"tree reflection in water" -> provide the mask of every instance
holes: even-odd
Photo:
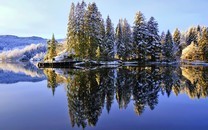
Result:
[[[55,88],[60,84],[66,84],[67,92],[69,113],[71,121],[72,127],[76,126],[84,128],[88,125],[91,126],[95,126],[101,113],[104,108],[110,113],[111,107],[115,99],[119,105],[119,109],[126,109],[131,100],[133,100],[135,113],[140,116],[145,110],[145,107],[149,107],[152,111],[158,103],[159,94],[170,96],[172,92],[177,96],[181,93],[185,93],[191,98],[203,98],[207,97],[208,93],[208,68],[203,67],[185,66],[180,67],[172,66],[164,67],[166,66],[150,66],[148,67],[125,67],[113,69],[108,69],[84,70],[62,70],[62,73],[57,73],[56,70],[48,69],[44,71],[48,79],[48,87],[52,89],[53,93],[55,92]]]
[[[53,96],[55,93],[55,88],[58,86],[57,81],[57,74],[55,73],[56,72],[51,69],[45,69],[44,72],[45,76],[46,75],[48,83],[47,81],[47,87],[52,89]]]

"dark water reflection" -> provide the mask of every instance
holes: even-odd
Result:
[[[198,98],[196,99],[205,98],[208,96],[208,68],[202,67],[189,66],[177,67],[171,66],[167,67],[163,66],[148,66],[146,67],[126,67],[111,69],[82,70],[51,70],[49,69],[44,71],[47,77],[48,81],[48,87],[52,89],[53,95],[57,86],[62,83],[66,85],[67,91],[68,106],[71,123],[72,127],[76,126],[84,128],[87,126],[96,126],[97,123],[104,109],[106,109],[108,113],[110,113],[112,104],[113,104],[115,100],[118,104],[119,109],[126,109],[131,102],[133,102],[133,108],[135,113],[139,116],[145,113],[145,109],[149,108],[150,110],[154,110],[159,102],[159,94],[170,96],[173,92],[176,96],[182,93],[187,95],[191,98]]]

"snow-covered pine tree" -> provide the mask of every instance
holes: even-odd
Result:
[[[53,33],[50,45],[50,49],[49,54],[51,58],[55,57],[57,55],[56,48],[57,43],[58,43],[55,39],[55,37]]]
[[[124,43],[123,40],[122,25],[123,21],[124,20],[120,19],[118,25],[117,23],[115,38],[116,39],[115,42],[116,42],[117,54],[117,55],[120,60],[123,56],[124,57],[123,55],[125,54],[123,53],[125,49]]]
[[[199,41],[198,46],[199,44],[199,49],[203,54],[203,58],[198,60],[203,60],[208,61],[208,28],[203,28],[202,31],[202,35]]]
[[[197,27],[197,32],[201,32],[201,26],[199,24]]]
[[[75,52],[78,57],[85,58],[85,57],[87,53],[86,49],[87,47],[86,41],[85,30],[85,21],[84,17],[86,12],[86,4],[83,0],[81,4],[78,3],[76,7],[76,14],[75,12],[76,16],[75,14],[76,18],[76,40],[77,42],[75,48]]]
[[[196,45],[197,41],[197,28],[193,27],[191,27],[186,33],[186,41],[187,45],[190,45],[193,41]]]
[[[166,61],[170,62],[175,60],[174,56],[173,43],[172,36],[169,30],[168,29],[165,39],[165,43],[163,45],[163,53],[165,60]]]
[[[160,60],[164,60],[165,59],[164,52],[164,47],[166,35],[164,31],[163,30],[160,36],[160,41],[162,48],[162,53],[161,51],[162,54]]]
[[[158,61],[160,58],[161,51],[162,47],[160,41],[160,37],[158,33],[159,32],[158,27],[158,23],[156,22],[154,17],[151,17],[148,22],[147,25],[149,33],[148,36],[149,34],[148,40],[147,38],[148,43],[147,48],[146,52],[147,50],[147,55],[151,56],[151,60],[154,61]]]
[[[197,28],[197,43],[199,43],[200,39],[201,41],[202,33],[204,31],[202,31],[204,27],[202,27],[198,25]],[[198,45],[199,44],[197,44],[197,45]]]
[[[131,58],[132,50],[133,46],[132,48],[132,34],[131,27],[127,20],[125,18],[123,22],[122,33],[123,31],[123,35],[124,49],[125,47],[123,54],[124,52],[122,59],[126,60]]]
[[[179,45],[180,44],[181,34],[178,28],[177,27],[173,34],[173,40],[176,45]]]
[[[76,46],[75,35],[76,30],[75,26],[76,28],[75,21],[75,6],[73,2],[71,5],[71,7],[68,20],[67,37],[66,36],[67,44],[67,50],[70,51],[72,50],[70,49],[74,49],[75,44]]]
[[[161,41],[160,41],[162,45],[165,44],[165,39],[166,35],[164,31],[162,32],[160,37]]]
[[[100,59],[102,56],[103,51],[102,53],[103,50],[102,49],[103,44],[105,44],[105,22],[103,18],[100,23],[100,32],[101,30],[100,34],[101,32],[101,37],[97,50],[96,54],[98,59]]]
[[[133,42],[134,54],[138,59],[138,60],[143,62],[144,61],[146,60],[146,53],[147,43],[146,41],[148,32],[147,27],[145,20],[145,19],[144,15],[140,12],[139,12],[137,13],[136,13],[133,29]]]
[[[182,55],[182,51],[181,38],[181,34],[178,28],[177,27],[173,34],[173,39],[175,47],[174,46],[175,54],[176,58],[179,59],[180,59],[181,55]]]
[[[55,40],[55,37],[53,33],[52,38],[52,39],[48,41],[47,42],[48,48],[47,49],[47,53],[45,57],[44,56],[44,60],[51,60],[57,55],[56,50],[56,46],[58,42]]]
[[[101,34],[100,23],[102,20],[100,12],[99,12],[97,7],[95,3],[91,3],[93,4],[89,4],[87,10],[85,14],[85,33],[86,39],[85,43],[87,43],[87,48],[85,48],[87,51],[87,55],[84,56],[86,56],[90,59],[94,59],[96,56],[96,51],[98,47],[98,46],[100,43],[102,37]]]
[[[185,32],[181,32],[180,46],[181,50],[185,49],[187,47],[186,38],[186,33]]]
[[[101,47],[102,53],[103,54],[101,54],[105,61],[106,60],[114,58],[114,44],[115,40],[114,31],[113,25],[109,16],[108,16],[106,20],[106,26],[105,39],[103,44],[102,45],[102,49]]]

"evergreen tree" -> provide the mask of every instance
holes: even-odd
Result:
[[[103,52],[101,51],[103,51],[102,48],[103,44],[105,44],[105,22],[102,18],[102,22],[101,20],[100,25],[101,37],[100,41],[101,40],[99,43],[97,50],[97,58],[100,59]],[[98,57],[98,53],[99,51],[99,55]]]
[[[178,59],[181,57],[182,53],[182,48],[183,48],[181,44],[181,34],[179,30],[178,29],[177,27],[176,30],[175,30],[173,35],[173,39],[175,46],[175,53],[176,51],[175,55],[177,58]]]
[[[77,57],[81,57],[83,58],[86,54],[86,47],[84,27],[85,26],[84,19],[84,15],[86,11],[86,4],[83,0],[82,3],[77,3],[76,8],[74,4],[75,3],[72,3],[70,11],[68,24],[67,35],[67,47],[68,51],[72,53],[73,51]]]
[[[181,34],[179,30],[178,29],[177,27],[173,34],[173,40],[176,45],[180,45]]]
[[[96,51],[99,45],[102,40],[100,25],[102,20],[100,12],[99,12],[97,7],[95,3],[91,3],[93,4],[89,4],[87,10],[85,14],[85,31],[86,39],[85,43],[87,43],[87,47],[84,49],[87,50],[87,54],[86,56],[91,59],[94,59],[96,56]]]
[[[197,32],[201,32],[201,26],[199,24],[197,27]]]
[[[148,42],[147,48],[146,52],[147,50],[147,55],[151,56],[151,60],[154,61],[155,61],[159,60],[161,52],[162,47],[160,41],[160,37],[158,33],[159,32],[158,28],[158,24],[155,20],[154,17],[151,17],[147,24],[148,29],[149,33],[149,36],[147,40]]]
[[[70,10],[68,23],[67,34],[66,41],[67,39],[67,47],[68,51],[72,51],[70,50],[74,49],[75,45],[76,45],[75,36],[76,29],[75,26],[76,28],[75,21],[75,7],[74,3],[71,4],[71,8]]]
[[[86,38],[85,33],[85,21],[84,17],[86,12],[86,4],[83,0],[81,4],[78,3],[76,7],[76,40],[77,42],[75,48],[75,52],[78,57],[84,58],[86,56],[87,52],[86,48],[87,48]]]
[[[138,59],[140,61],[145,61],[146,59],[146,53],[147,43],[146,41],[148,32],[147,31],[147,26],[146,24],[144,15],[140,12],[136,13],[133,29],[133,46],[134,50],[133,50],[135,55]]]
[[[110,59],[114,58],[114,41],[115,43],[114,30],[113,25],[109,16],[108,16],[106,20],[106,29],[104,43],[102,45],[102,55],[105,60],[108,60],[110,57]]]
[[[54,33],[52,36],[52,39],[48,41],[47,42],[48,48],[47,49],[47,53],[44,59],[45,60],[51,60],[57,55],[56,52],[56,44],[58,43],[55,39]]]
[[[165,39],[166,35],[164,31],[162,32],[160,37],[161,41],[160,41],[162,45],[165,44]]]
[[[166,61],[173,61],[174,59],[173,44],[172,36],[169,30],[168,29],[165,39],[165,44],[163,44],[163,54]]]
[[[132,49],[133,48],[132,45],[132,33],[131,28],[129,24],[126,19],[124,19],[123,24],[122,30],[123,38],[124,46],[124,50],[122,59],[126,60],[130,58],[131,57]]]
[[[58,43],[55,39],[55,37],[53,33],[50,45],[50,49],[49,53],[50,57],[55,57],[57,55],[56,50],[56,44]]]
[[[193,41],[196,45],[197,41],[197,29],[194,27],[192,27],[187,31],[186,36],[186,41],[187,45],[190,45]]]
[[[198,44],[199,44],[199,49],[203,54],[203,59],[199,59],[201,60],[205,60],[208,61],[208,28],[203,28],[202,31],[202,36]]]
[[[118,25],[117,23],[115,38],[116,36],[116,40],[117,54],[118,58],[120,59],[125,56],[122,55],[125,53],[123,53],[125,49],[124,43],[123,40],[122,23],[123,21],[124,20],[120,19]]]

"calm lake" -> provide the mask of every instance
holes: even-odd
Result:
[[[208,126],[208,67],[196,66],[155,66],[123,67],[88,69],[39,69],[35,66],[31,64],[0,63],[0,130],[80,130],[84,129],[89,130],[162,130],[207,130]]]

